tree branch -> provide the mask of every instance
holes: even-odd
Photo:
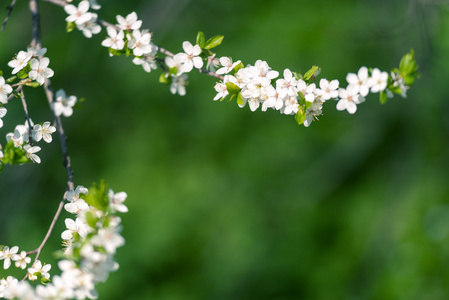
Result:
[[[48,240],[58,219],[66,200],[66,192],[74,189],[73,174],[70,157],[68,153],[67,143],[67,139],[63,129],[60,117],[55,114],[53,107],[54,96],[50,80],[47,78],[44,84],[44,88],[47,98],[50,107],[53,115],[57,130],[58,131],[63,158],[63,166],[65,167],[67,175],[67,187],[56,213],[53,218],[52,222],[42,242],[38,248],[32,251],[28,252],[29,254],[36,253],[35,262],[38,260],[43,248]],[[37,49],[41,49],[42,47],[40,38],[40,26],[39,22],[40,18],[37,4],[37,0],[29,0],[29,8],[32,16],[33,30],[33,37],[31,45]]]
[[[11,4],[5,9],[8,9],[8,13],[2,25],[2,29],[1,27],[0,31],[4,31],[5,27],[14,8],[15,4],[17,0],[12,0]]]
[[[209,71],[203,68],[197,70],[200,72],[213,77],[215,77],[219,79],[224,80],[224,77],[215,73],[216,72]],[[105,27],[112,27],[118,31],[121,29],[117,26],[101,19],[97,19],[97,23],[102,26]],[[69,4],[65,1],[61,0],[43,0],[59,6],[64,7]],[[168,56],[172,57],[176,54],[174,54],[168,50],[159,46],[155,45],[158,49],[158,51]]]

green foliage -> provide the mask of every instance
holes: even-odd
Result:
[[[418,68],[418,66],[414,58],[414,51],[412,48],[409,53],[405,54],[402,58],[400,62],[399,73],[404,79],[405,80],[405,84],[409,86],[414,83],[416,75],[417,76],[419,77],[419,73],[417,72]]]
[[[221,44],[224,38],[224,36],[222,35],[217,35],[210,38],[210,39],[205,42],[204,49],[208,49],[209,50],[218,46]]]
[[[82,198],[89,204],[102,211],[105,211],[108,206],[108,189],[104,180],[101,180],[99,185],[97,185],[94,181],[93,186],[89,188],[89,194],[85,195],[84,195],[80,198]]]
[[[75,28],[76,30],[76,24],[73,22],[68,22],[66,26],[66,31],[69,33],[73,31]]]
[[[240,92],[241,90],[242,89],[235,84],[231,82],[226,82],[227,91],[232,95],[232,94],[236,94]]]
[[[314,81],[316,77],[320,74],[321,70],[321,68],[317,66],[314,66],[304,74],[304,79],[306,82],[313,81]]]
[[[200,48],[204,48],[205,44],[205,36],[203,32],[199,31],[197,36],[196,43],[196,44],[200,46]]]
[[[26,155],[26,151],[21,148],[18,148],[14,147],[14,145],[13,141],[9,141],[5,146],[3,150],[4,156],[0,161],[0,171],[3,169],[4,165],[10,164],[11,165],[18,165],[31,162],[30,161]]]

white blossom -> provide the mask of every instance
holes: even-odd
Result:
[[[46,78],[51,78],[54,74],[54,73],[52,69],[48,68],[49,62],[49,58],[45,57],[39,60],[35,58],[31,60],[30,65],[31,66],[31,70],[28,75],[30,79],[35,80],[41,85],[43,85],[45,81]]]
[[[27,144],[22,148],[26,151],[26,155],[32,162],[39,163],[41,162],[41,160],[39,156],[34,153],[36,153],[42,149],[38,146],[31,146],[28,144]]]
[[[51,134],[56,131],[55,127],[50,125],[50,122],[44,122],[43,125],[38,124],[34,125],[33,132],[33,136],[34,140],[38,142],[42,139],[46,142],[49,143],[53,140]]]
[[[216,74],[223,75],[221,74],[226,74],[232,71],[234,67],[238,65],[238,64],[242,62],[240,60],[233,63],[231,58],[227,57],[221,57],[219,60],[219,61],[222,66],[222,68],[218,69],[216,72]]]
[[[357,108],[357,104],[359,104],[365,101],[363,97],[358,94],[358,88],[357,88],[353,86],[349,86],[345,89],[339,89],[339,95],[340,99],[337,104],[337,110],[341,111],[346,109],[350,114],[354,114],[356,112]]]
[[[179,53],[175,55],[174,60],[179,60],[183,63],[182,64],[180,68],[182,73],[186,73],[190,72],[193,68],[194,67],[198,69],[202,68],[203,65],[203,61],[201,57],[199,57],[202,51],[199,45],[197,45],[193,46],[190,42],[186,41],[184,42],[183,43],[183,48],[185,52],[186,53]]]
[[[77,101],[77,97],[72,95],[72,96],[67,97],[65,92],[62,88],[56,92],[56,95],[55,100],[52,104],[52,107],[56,116],[60,116],[61,114],[67,117],[71,116],[73,113],[73,107]]]
[[[370,85],[372,94],[373,93],[382,92],[387,87],[388,77],[388,73],[386,72],[381,72],[378,68],[374,68],[376,69],[373,69],[371,78],[369,80]]]
[[[349,85],[354,87],[362,97],[366,97],[369,92],[370,87],[369,83],[369,79],[368,68],[363,66],[359,70],[357,74],[352,73],[348,73],[346,77],[346,79]]]
[[[117,32],[115,28],[114,28],[110,26],[106,28],[109,37],[102,41],[101,45],[112,49],[119,50],[123,49],[125,44],[124,37],[124,33],[121,29],[121,31]]]
[[[8,63],[8,67],[9,65],[12,69],[13,68],[12,74],[16,74],[17,73],[25,67],[28,63],[32,56],[27,52],[23,51],[21,51],[17,54],[16,58],[9,62]]]
[[[130,31],[133,30],[137,30],[141,27],[142,23],[142,21],[136,19],[138,18],[136,12],[132,12],[126,16],[126,19],[118,14],[116,17],[118,23],[118,27],[122,30],[126,30]]]
[[[28,264],[31,262],[31,258],[27,256],[26,251],[21,251],[20,254],[17,254],[13,255],[12,260],[15,261],[15,266],[18,268],[25,269],[27,264]]]
[[[7,246],[6,246],[2,249],[4,250],[0,250],[0,260],[4,260],[3,265],[3,267],[5,270],[9,268],[11,264],[11,260],[14,255],[16,255],[19,249],[19,247],[17,246],[13,246],[11,249]]]
[[[8,103],[7,99],[10,93],[12,93],[12,87],[8,84],[6,84],[4,77],[0,76],[0,103],[6,104],[7,103]]]
[[[50,274],[48,273],[51,268],[51,266],[50,264],[46,264],[42,265],[42,261],[38,260],[37,261],[36,260],[31,268],[28,268],[28,276],[31,281],[33,281],[37,279],[38,277],[34,274],[36,273],[40,273],[41,277],[44,278],[48,279],[50,278]]]
[[[114,193],[113,190],[109,190],[108,194],[109,202],[110,207],[112,208],[114,212],[117,211],[123,213],[124,213],[128,212],[128,208],[122,203],[126,200],[127,194],[124,192]]]
[[[0,128],[4,127],[3,126],[3,122],[2,118],[6,115],[7,111],[8,110],[4,107],[0,107]]]
[[[145,32],[146,31],[133,30],[132,35],[131,34],[127,34],[128,42],[128,47],[133,50],[133,54],[136,56],[141,56],[152,52],[152,45],[150,44],[151,38],[151,33]]]
[[[170,91],[172,94],[176,94],[177,92],[180,96],[184,96],[186,94],[186,90],[185,87],[187,83],[187,78],[188,78],[187,74],[183,74],[181,75],[172,77],[172,81],[170,87]]]
[[[92,13],[88,12],[90,6],[89,2],[85,0],[86,1],[81,1],[77,7],[71,4],[64,6],[64,10],[69,14],[69,16],[65,18],[66,22],[73,22],[77,25],[80,25],[85,23],[92,19]]]

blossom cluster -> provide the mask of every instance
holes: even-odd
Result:
[[[322,114],[323,103],[332,99],[338,101],[336,108],[341,111],[346,109],[351,115],[357,111],[357,104],[364,102],[368,93],[380,93],[386,90],[389,78],[388,73],[375,68],[370,72],[367,67],[361,67],[357,74],[349,73],[346,77],[348,84],[346,88],[340,88],[338,80],[328,80],[324,78],[319,81],[319,86],[286,68],[283,72],[283,78],[277,79],[274,86],[271,81],[279,76],[279,72],[272,70],[265,61],[259,60],[253,65],[239,68],[237,63],[232,64],[231,58],[223,57],[219,60],[222,67],[216,73],[233,73],[225,76],[223,80],[217,83],[214,87],[217,93],[214,100],[222,99],[231,93],[238,95],[238,105],[243,108],[247,102],[252,112],[261,107],[262,112],[270,108],[287,115],[302,115],[302,124],[307,127]],[[407,87],[396,73],[391,74],[398,79],[402,96],[406,95]]]
[[[110,189],[106,195],[98,196],[99,189],[94,191],[94,196],[89,197],[89,190],[81,185],[74,190],[69,191],[66,195],[67,202],[64,207],[67,212],[75,215],[75,220],[68,217],[65,221],[67,229],[61,235],[65,246],[63,258],[57,263],[62,274],[54,276],[50,279],[51,264],[43,264],[37,259],[31,268],[28,268],[28,276],[29,281],[40,280],[42,284],[37,285],[36,290],[26,281],[19,282],[16,278],[9,276],[5,279],[0,280],[0,296],[9,299],[17,298],[22,299],[93,299],[98,297],[95,288],[95,284],[106,280],[110,272],[118,269],[118,265],[113,259],[117,248],[124,245],[125,241],[120,233],[122,229],[120,217],[116,216],[117,212],[125,213],[129,210],[123,203],[128,196],[123,192],[115,193]],[[24,269],[31,260],[23,250],[19,255],[17,246],[10,248],[6,246],[0,252],[0,260],[4,260],[3,264],[5,269],[9,268],[11,261],[15,262],[16,266]]]

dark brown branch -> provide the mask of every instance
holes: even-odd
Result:
[[[43,248],[48,240],[61,213],[66,200],[66,192],[74,189],[73,174],[70,157],[68,153],[67,140],[62,126],[60,117],[56,115],[53,108],[54,96],[50,80],[47,78],[44,84],[44,88],[48,102],[52,111],[55,123],[59,136],[63,159],[63,164],[66,170],[68,181],[66,191],[53,218],[52,222],[42,242],[38,248],[32,251],[28,252],[29,254],[36,253],[35,262],[38,260]],[[37,4],[37,0],[29,0],[29,8],[32,16],[33,30],[33,37],[31,45],[38,50],[42,48],[40,37],[39,13]]]
[[[2,25],[2,29],[1,27],[0,31],[4,31],[6,25],[10,17],[10,15],[11,15],[17,0],[12,0],[11,4],[6,8],[8,11],[8,13]]]

